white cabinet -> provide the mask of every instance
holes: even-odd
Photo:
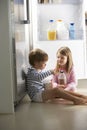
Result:
[[[44,50],[48,53],[49,57],[49,62],[48,60],[47,68],[51,68],[55,66],[56,62],[56,53],[59,47],[63,46],[67,46],[71,49],[73,57],[73,59],[77,75],[77,78],[80,79],[86,78],[86,50],[85,25],[85,20],[84,5],[84,1],[82,0],[72,0],[74,1],[68,0],[62,0],[60,1],[56,0],[56,2],[53,0],[54,1],[50,3],[46,3],[44,4],[38,3],[38,0],[34,1],[32,1],[32,19],[33,25],[32,23],[33,31],[33,38],[34,48],[38,47]],[[50,19],[56,20],[55,21],[55,23],[58,19],[62,19],[68,28],[69,30],[69,24],[72,22],[76,23],[75,24],[75,39],[73,40],[61,40],[57,39],[54,41],[48,41],[47,38],[47,31]]]

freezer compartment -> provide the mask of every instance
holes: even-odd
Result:
[[[14,89],[14,106],[16,107],[19,103],[24,97],[27,93],[26,80],[27,67],[26,66],[22,66],[20,69],[20,71],[15,71],[17,72],[16,76],[17,75],[15,88]],[[19,75],[21,76],[18,76]]]
[[[22,41],[24,42],[16,42],[15,45],[16,45],[15,52],[14,57],[15,55],[15,64],[16,62],[15,66],[16,80],[16,85],[14,89],[14,105],[16,106],[23,98],[26,94],[26,89],[25,78],[26,80],[25,71],[27,74],[27,67],[28,69],[27,64],[27,59],[28,57],[26,53],[26,45],[25,47],[26,43],[27,42]]]
[[[27,68],[28,67],[24,66],[22,67],[20,73],[21,71],[21,80],[19,80],[18,79],[17,84],[15,88],[15,95],[14,102],[14,106],[17,106],[19,103],[24,97],[27,93],[27,89],[26,80]]]
[[[15,97],[14,104],[15,108],[24,97],[27,93],[26,91],[25,82],[25,81],[22,82],[18,84],[17,85],[17,91],[15,93]]]

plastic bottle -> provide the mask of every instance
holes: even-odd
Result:
[[[69,32],[68,28],[67,28],[62,20],[57,20],[57,39],[60,40],[68,40],[69,38]]]
[[[58,80],[59,84],[64,85],[66,84],[67,80],[66,81],[66,76],[63,70],[60,70],[58,77]]]
[[[49,20],[49,27],[47,31],[47,39],[50,40],[56,40],[56,30],[54,20]]]
[[[75,27],[74,23],[70,23],[69,31],[69,35],[70,39],[75,39]]]

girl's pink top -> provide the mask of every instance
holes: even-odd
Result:
[[[64,90],[72,91],[76,91],[77,82],[76,75],[74,69],[74,67],[72,67],[70,73],[66,73],[65,69],[64,71],[66,76],[67,81],[66,86]],[[56,75],[54,75],[52,80],[53,88],[56,87],[60,86],[59,85],[58,80],[58,74]]]

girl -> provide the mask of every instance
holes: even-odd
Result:
[[[47,90],[44,89],[44,84],[42,80],[48,76],[52,74],[55,74],[55,70],[53,70],[43,71],[44,67],[45,68],[47,60],[48,62],[48,57],[47,52],[46,54],[43,50],[39,49],[36,49],[32,50],[29,54],[29,62],[31,66],[32,67],[28,68],[27,77],[26,82],[27,80],[27,85],[28,91],[27,89],[28,94],[31,99],[31,101],[38,102],[45,102],[49,100],[57,98],[61,98],[66,99],[73,102],[75,104],[86,104],[87,100],[87,97],[83,95],[71,92],[69,92],[59,88],[54,88]]]
[[[73,64],[72,55],[70,49],[67,47],[60,47],[62,48],[58,49],[57,54],[56,53],[57,59],[56,70],[57,74],[53,76],[53,81],[52,79],[53,87],[60,87],[64,89],[65,90],[71,91],[75,91],[76,90],[77,82],[76,76],[75,73]],[[61,84],[63,85],[60,84],[58,78],[59,78],[59,74],[61,70],[63,70],[65,74],[66,78],[66,84]]]

